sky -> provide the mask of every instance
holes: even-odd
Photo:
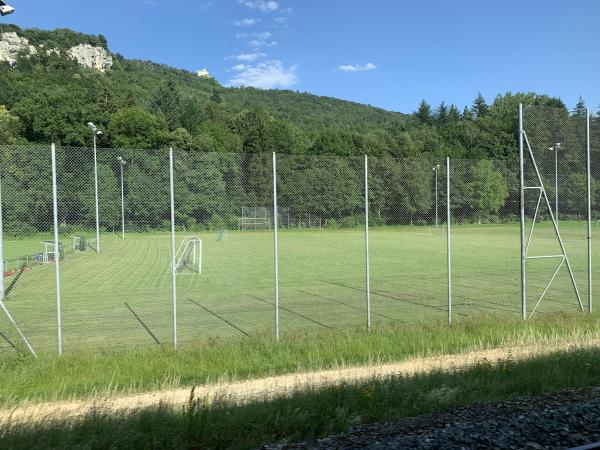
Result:
[[[17,10],[15,14],[0,18],[0,22],[45,29],[69,28],[86,33],[106,35],[112,51],[128,58],[150,60],[193,71],[206,67],[222,85],[288,89],[335,97],[408,113],[414,111],[423,98],[435,106],[443,100],[461,107],[471,104],[478,91],[490,102],[501,92],[533,91],[559,97],[572,107],[581,95],[594,112],[600,107],[600,59],[597,48],[600,2],[596,0],[412,0],[126,0],[118,1],[66,0],[8,0]]]

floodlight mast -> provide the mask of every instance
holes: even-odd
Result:
[[[125,237],[125,220],[124,197],[124,166],[126,165],[126,161],[120,156],[116,158],[119,162],[120,167],[121,183],[121,192],[122,226],[122,238],[124,241]]]
[[[98,254],[100,251],[100,235],[99,212],[99,206],[98,183],[98,178],[97,155],[97,136],[102,134],[102,131],[97,128],[92,122],[88,122],[87,126],[92,130],[93,136],[94,167],[95,187],[95,201],[96,223],[96,250]]]

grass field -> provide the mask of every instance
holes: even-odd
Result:
[[[61,264],[61,283],[64,350],[110,349],[116,346],[172,344],[172,311],[170,260],[170,235],[166,233],[129,233],[123,241],[116,234],[106,233],[102,237],[102,250],[99,255],[91,250],[67,255]],[[178,339],[183,343],[213,338],[244,339],[274,335],[273,236],[269,231],[243,232],[230,231],[227,242],[218,242],[216,233],[199,233],[204,242],[203,273],[178,275]],[[280,262],[281,330],[283,335],[305,331],[336,330],[366,326],[364,230],[281,230],[279,244]],[[373,327],[392,322],[400,325],[445,320],[447,316],[446,230],[427,227],[371,228],[370,235],[370,253]],[[455,320],[491,313],[516,317],[520,314],[518,225],[465,225],[453,227],[453,291]],[[4,278],[8,291],[6,304],[38,352],[55,352],[57,347],[54,264],[35,267],[17,276]],[[587,299],[587,242],[584,222],[564,222],[561,229],[584,303]],[[577,311],[577,302],[564,267],[537,310],[541,313],[555,311]],[[539,260],[528,263],[530,311],[559,260]],[[548,224],[538,224],[529,254],[555,254],[560,250]],[[5,240],[6,259],[41,251],[41,241],[52,237],[40,235],[25,239]],[[2,316],[0,330],[7,338],[1,345],[10,352],[11,344],[22,347],[11,325]],[[73,244],[70,235],[60,238],[65,246]],[[180,233],[178,243],[186,234]]]

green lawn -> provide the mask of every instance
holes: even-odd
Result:
[[[131,345],[153,346],[172,343],[172,308],[170,262],[170,235],[166,233],[129,233],[124,241],[113,233],[102,235],[102,252],[97,254],[91,250],[67,255],[61,265],[64,350],[108,349]],[[244,232],[230,231],[227,242],[218,242],[215,232],[199,233],[204,242],[203,271],[201,275],[178,275],[178,336],[181,343],[217,338],[250,339],[257,336],[274,335],[275,322],[272,231]],[[366,326],[364,247],[364,230],[281,230],[279,244],[280,262],[281,334]],[[427,227],[390,227],[370,229],[371,294],[374,328],[387,323],[404,324],[445,320],[447,313],[446,230]],[[518,225],[465,225],[453,227],[453,284],[455,321],[491,312],[516,317],[520,314]],[[38,352],[56,352],[56,302],[54,284],[54,264],[34,267],[18,276],[5,277],[5,283],[9,288],[6,304]],[[587,300],[586,264],[587,263],[585,222],[561,223],[561,229],[571,260],[584,304]],[[564,267],[538,309],[540,313],[554,311],[576,311],[576,300]],[[528,291],[531,309],[559,260],[537,260],[529,263]],[[41,241],[52,237],[39,235],[26,239],[5,240],[6,258],[41,252]],[[548,224],[540,224],[528,254],[558,254],[559,249]],[[3,316],[0,320],[0,332],[19,347],[18,337]],[[72,236],[62,236],[64,247],[72,245]],[[0,347],[11,348],[9,343],[0,343]],[[184,239],[184,233],[178,235],[178,243]]]

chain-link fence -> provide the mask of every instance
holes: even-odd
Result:
[[[328,330],[405,325],[496,315],[513,317],[590,308],[588,271],[598,272],[590,262],[588,225],[595,237],[600,235],[600,211],[597,206],[600,147],[600,123],[585,116],[552,109],[528,108],[523,111],[523,185],[520,189],[520,160],[316,156],[308,155],[229,154],[188,151],[77,148],[60,147],[55,150],[56,171],[50,146],[8,146],[0,148],[2,246],[0,253],[4,271],[0,317],[0,349],[7,351],[66,352],[127,346],[158,346],[212,339],[254,339]],[[587,171],[588,137],[591,151],[591,213],[593,220],[588,222]]]

